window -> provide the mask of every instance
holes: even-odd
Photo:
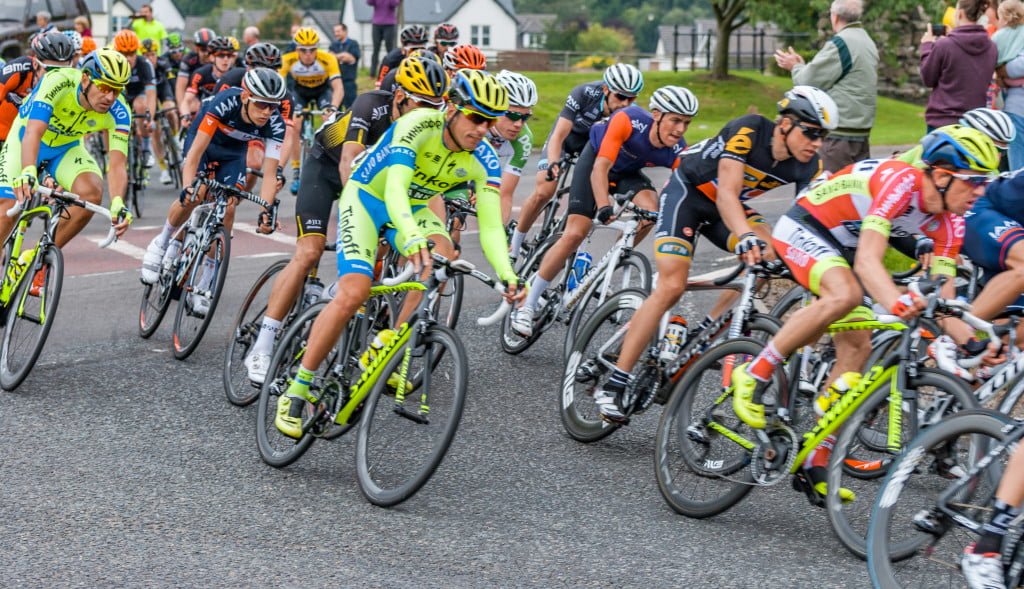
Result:
[[[484,47],[490,46],[490,25],[471,25],[471,44]]]
[[[111,35],[115,34],[118,31],[124,29],[131,29],[131,20],[130,16],[111,16]]]

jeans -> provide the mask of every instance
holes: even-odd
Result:
[[[1016,129],[1016,137],[1009,145],[1008,153],[1009,165],[1010,170],[1014,171],[1024,167],[1024,116],[1010,112],[1004,111],[1012,120]]]
[[[373,25],[372,30],[372,53],[370,71],[372,78],[376,79],[378,76],[379,52],[382,41],[385,46],[385,54],[394,49],[396,42],[396,25]]]

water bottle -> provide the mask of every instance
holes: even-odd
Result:
[[[319,301],[324,291],[324,285],[316,278],[311,278],[306,281],[303,293],[304,306],[308,308]]]
[[[663,337],[659,347],[659,359],[664,362],[669,362],[674,361],[680,352],[687,333],[687,323],[684,317],[673,315],[669,320],[664,337]]]
[[[570,291],[574,290],[581,284],[586,273],[590,270],[592,262],[592,257],[588,252],[582,251],[577,254],[568,278],[567,286]]]

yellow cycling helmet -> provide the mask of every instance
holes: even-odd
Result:
[[[407,57],[400,62],[396,74],[395,81],[404,91],[427,97],[443,97],[448,91],[450,80],[443,68],[435,61],[420,57]]]
[[[240,43],[238,39],[232,36],[228,36],[227,38],[231,45],[234,51],[237,52],[240,50]]]
[[[294,35],[293,39],[297,46],[304,47],[308,47],[317,46],[319,42],[319,36],[315,30],[309,27],[301,27]]]
[[[84,59],[81,66],[82,71],[89,75],[92,81],[114,87],[122,87],[126,86],[131,76],[131,67],[126,57],[116,50],[105,48],[90,52]]]
[[[949,125],[936,129],[920,140],[923,148],[921,159],[926,165],[951,167],[957,169],[966,169],[989,173],[997,173],[1000,161],[1000,152],[990,137],[976,129],[959,125]]]
[[[425,48],[414,48],[409,51],[406,57],[418,57],[433,61],[439,65],[442,64],[441,58],[437,54],[430,50]]]
[[[479,70],[462,69],[453,78],[449,97],[452,102],[458,105],[469,108],[485,116],[492,118],[503,116],[509,107],[509,99],[507,90],[492,74]]]

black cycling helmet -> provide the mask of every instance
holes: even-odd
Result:
[[[258,67],[264,67],[277,70],[281,67],[282,61],[280,50],[272,44],[264,42],[253,44],[245,53],[245,62],[247,66],[251,68]]]
[[[402,46],[425,46],[429,41],[429,32],[423,25],[411,25],[402,30],[400,37]]]
[[[207,48],[210,53],[236,52],[229,37],[216,37],[207,44]]]
[[[54,30],[49,32],[37,35],[33,38],[31,46],[33,51],[38,59],[46,61],[61,62],[66,62],[70,61],[76,51],[71,40],[65,35],[58,31]]]
[[[194,44],[199,47],[205,47],[216,37],[216,33],[212,29],[206,28],[201,28],[194,33]]]

